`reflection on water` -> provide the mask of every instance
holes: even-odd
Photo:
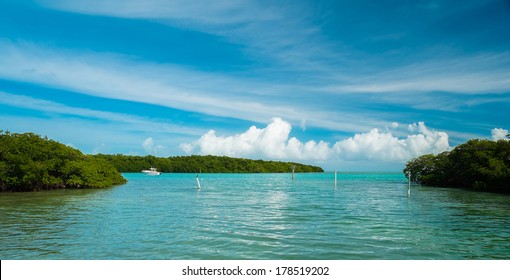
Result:
[[[333,174],[297,174],[293,182],[288,174],[201,174],[201,191],[197,190],[194,174],[164,174],[155,178],[141,174],[124,174],[129,180],[128,184],[105,190],[63,190],[33,193],[0,193],[0,259],[508,259],[510,255],[510,196],[414,186],[411,197],[407,198],[407,182],[401,174],[338,174],[338,187],[334,187]]]

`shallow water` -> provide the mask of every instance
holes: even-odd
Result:
[[[105,190],[66,190],[30,193],[0,193],[0,259],[510,259],[510,196],[450,189],[432,188],[412,185],[411,198],[407,198],[407,182],[403,174],[351,173],[338,175],[338,185],[335,189],[332,173],[298,174],[293,182],[288,174],[200,174],[202,190],[196,190],[195,174],[164,174],[160,176],[149,176],[142,174],[124,174],[130,183]]]

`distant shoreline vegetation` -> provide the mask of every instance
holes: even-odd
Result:
[[[482,191],[504,193],[510,193],[510,140],[504,140],[495,141],[487,140],[481,140],[475,139],[459,145],[450,152],[444,152],[437,155],[427,154],[409,161],[403,171],[408,179],[411,173],[411,181],[424,185],[444,187],[459,188]]]
[[[303,172],[325,172],[321,167],[291,162],[269,161],[227,157],[228,156],[216,156],[208,155],[202,156],[198,155],[184,156],[177,156],[165,158],[152,156],[131,156],[119,154],[115,155],[98,154],[92,157],[104,160],[114,165],[119,172],[138,172],[152,166],[165,173],[260,173],[282,173],[291,172],[294,164],[296,173]]]
[[[36,191],[56,189],[99,188],[104,188],[126,183],[127,181],[109,162],[93,156],[83,154],[81,151],[33,133],[16,133],[4,132],[0,130],[0,191]]]
[[[103,154],[93,155],[85,155],[80,151],[50,139],[31,133],[11,133],[0,130],[0,192],[11,192],[36,191],[57,189],[104,188],[123,184],[128,182],[119,172],[139,172],[150,167],[156,167],[161,172],[182,173],[282,173],[293,171],[291,166],[295,165],[295,172],[325,172],[321,167],[289,162],[255,160],[217,156],[179,156],[164,158],[150,156],[107,155]]]

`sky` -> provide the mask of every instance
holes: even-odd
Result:
[[[468,140],[476,138],[495,140],[505,138],[510,127],[510,0],[341,1],[335,0],[252,1],[118,0],[2,0],[0,4],[0,130],[15,132],[35,132],[88,153],[170,156],[197,154],[208,154],[270,160],[295,161],[322,166],[326,170],[353,171],[400,171],[408,160],[420,155],[447,151]]]

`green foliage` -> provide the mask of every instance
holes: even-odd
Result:
[[[408,176],[409,171],[412,175],[411,181],[428,185],[471,189],[498,192],[510,192],[510,141],[504,140],[495,141],[485,140],[471,140],[456,147],[453,151],[440,154],[436,156],[432,155],[425,155],[414,159],[408,162],[403,172]]]
[[[109,155],[100,154],[93,157],[105,160],[111,163],[121,172],[139,172],[152,166],[163,172],[178,173],[196,173],[200,172],[207,173],[283,173],[292,171],[292,165],[296,165],[295,172],[323,172],[323,169],[319,167],[289,162],[268,161],[233,158],[222,156],[200,156],[196,155],[190,156],[180,156],[165,158],[160,158],[152,156],[145,156]]]
[[[64,188],[102,188],[127,182],[116,169],[108,162],[94,157],[82,154],[80,151],[32,133],[19,134],[0,131],[0,191],[33,191]]]

